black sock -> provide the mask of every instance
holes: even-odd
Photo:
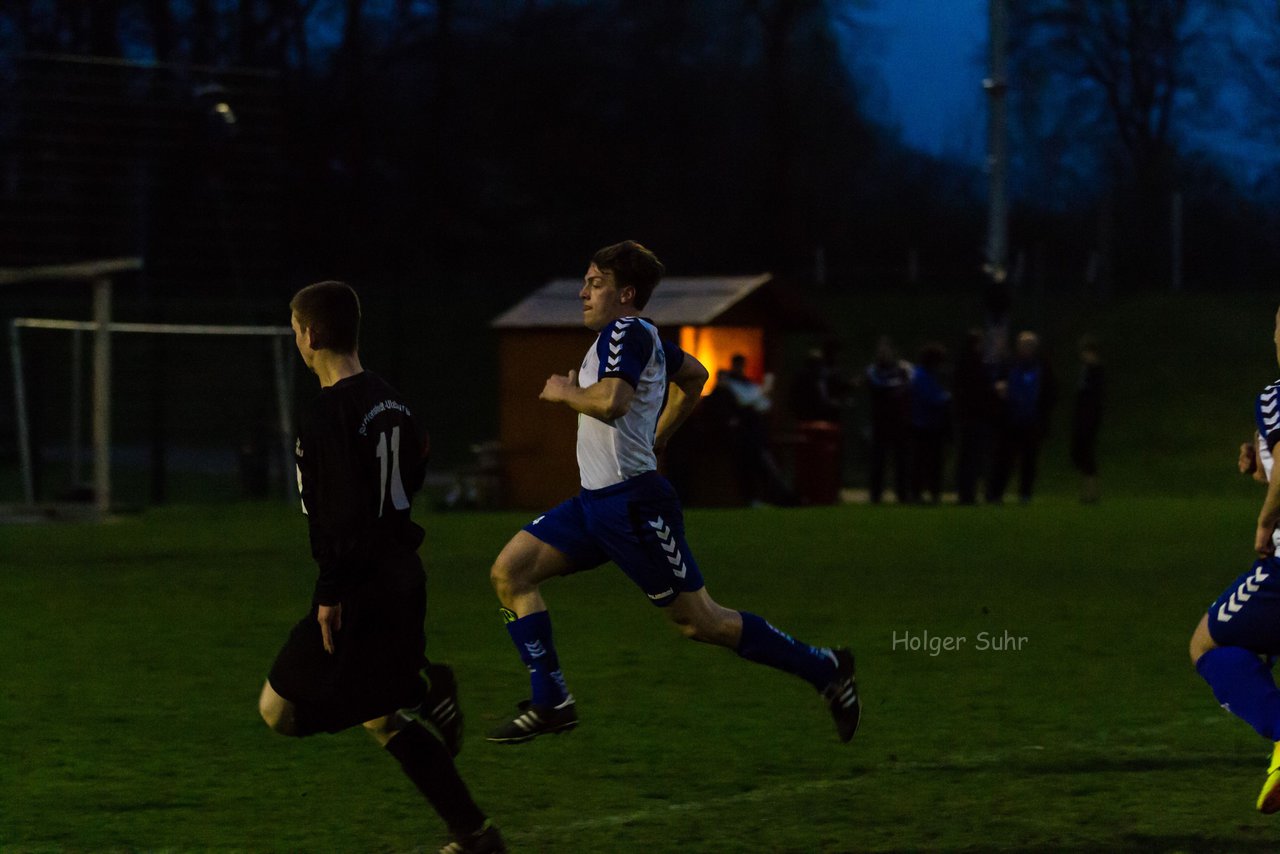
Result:
[[[473,801],[450,756],[443,744],[414,721],[392,737],[386,746],[387,751],[399,762],[404,772],[431,804],[455,836],[461,836],[475,832],[483,826],[486,817]]]

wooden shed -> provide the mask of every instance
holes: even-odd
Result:
[[[596,334],[581,325],[580,279],[554,279],[492,321],[499,340],[500,439],[504,466],[504,504],[514,508],[545,509],[575,494],[579,487],[576,458],[576,415],[566,407],[539,401],[538,396],[548,376],[577,368]],[[782,332],[817,328],[822,324],[785,294],[771,274],[754,275],[663,279],[641,314],[656,323],[663,334],[697,357],[713,375],[706,393],[712,390],[717,369],[727,369],[735,352],[747,356],[747,372],[757,381],[780,367]]]

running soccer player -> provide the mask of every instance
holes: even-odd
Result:
[[[578,411],[577,453],[582,491],[518,531],[499,554],[490,574],[512,641],[530,673],[532,694],[515,715],[488,735],[490,742],[515,743],[574,728],[579,719],[552,641],[551,621],[539,585],[555,576],[591,569],[611,560],[692,640],[728,647],[743,658],[802,677],[822,693],[835,720],[840,741],[849,742],[858,726],[861,708],[855,682],[854,659],[849,650],[811,646],[797,641],[754,614],[722,607],[711,598],[685,537],[681,505],[671,485],[656,471],[656,455],[695,408],[709,374],[700,362],[660,336],[652,322],[639,317],[665,269],[653,253],[632,240],[598,250],[588,267],[580,293],[585,326],[599,334],[577,371],[549,377],[539,397]]]
[[[457,854],[506,851],[500,834],[474,803],[452,760],[461,748],[462,724],[453,674],[447,666],[429,663],[424,655],[425,575],[417,551],[425,532],[410,520],[410,500],[424,480],[427,444],[402,396],[383,379],[361,367],[358,351],[360,304],[354,290],[342,282],[324,281],[301,289],[290,302],[296,345],[307,367],[317,375],[322,389],[302,424],[295,451],[302,508],[308,519],[311,550],[319,568],[310,612],[294,626],[272,667],[259,699],[259,712],[272,731],[297,737],[336,732],[361,724],[391,754],[449,827],[453,840],[440,850]]]
[[[1280,471],[1275,471],[1274,462],[1280,435],[1280,379],[1263,390],[1255,404],[1256,435],[1253,442],[1242,445],[1238,459],[1239,470],[1267,484],[1267,491],[1258,518],[1254,544],[1258,558],[1250,569],[1230,584],[1197,625],[1190,640],[1191,660],[1223,708],[1243,719],[1265,738],[1275,743],[1267,776],[1255,805],[1260,812],[1269,814],[1280,810],[1280,695],[1266,659],[1280,654],[1280,561],[1275,554],[1280,541]],[[1278,310],[1273,339],[1280,362],[1280,314]]]

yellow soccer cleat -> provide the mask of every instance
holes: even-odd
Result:
[[[1264,814],[1270,814],[1280,811],[1280,742],[1276,742],[1266,780],[1261,790],[1256,804],[1258,811]]]

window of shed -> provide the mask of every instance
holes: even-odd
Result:
[[[711,376],[703,392],[704,396],[714,390],[718,371],[730,369],[732,357],[738,353],[746,358],[746,375],[757,383],[761,382],[765,373],[764,358],[764,330],[759,327],[705,327],[685,326],[680,329],[680,348],[697,358],[707,369]]]

